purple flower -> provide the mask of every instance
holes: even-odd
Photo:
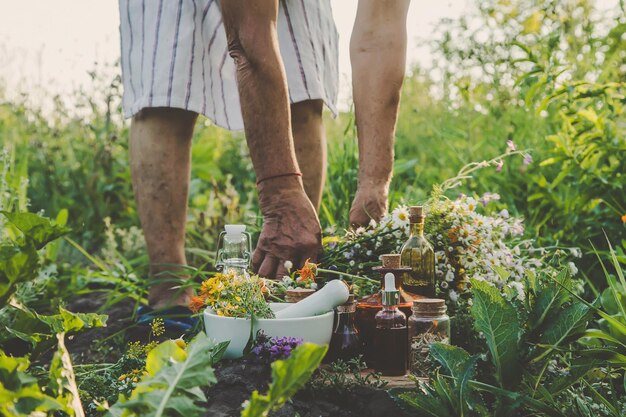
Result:
[[[497,162],[496,166],[496,170],[497,172],[501,172],[502,170],[503,164],[504,166],[504,162],[505,161],[501,160]]]
[[[512,140],[507,140],[507,152],[512,152],[517,150],[516,146]]]
[[[255,346],[252,351],[257,357],[269,359],[271,361],[279,359],[284,359],[290,356],[291,352],[299,345],[303,343],[303,339],[292,337],[274,337],[268,340],[264,340]]]
[[[525,154],[523,160],[523,165],[526,166],[530,165],[533,161],[532,155],[528,154]]]

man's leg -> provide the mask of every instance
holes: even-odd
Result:
[[[253,258],[253,267],[260,275],[268,277],[285,275],[284,261],[289,260],[298,265],[308,258],[314,259],[321,247],[321,230],[314,208],[304,191],[301,179],[296,174],[300,169],[295,154],[291,129],[286,77],[283,64],[279,54],[276,26],[278,0],[221,0],[221,8],[231,56],[235,62],[239,92],[246,136],[253,164],[258,180],[259,202],[264,218],[263,228]]]
[[[367,224],[371,218],[377,221],[387,213],[388,191],[393,169],[395,128],[397,120],[401,89],[405,72],[406,52],[406,19],[410,0],[359,0],[358,9],[350,44],[350,52],[352,67],[354,101],[359,144],[359,166],[358,189],[350,213],[350,223],[360,225]]]
[[[318,212],[319,210],[326,174],[327,155],[326,140],[322,116],[323,100],[308,100],[291,104],[291,115],[292,129],[296,156],[303,175],[303,181],[305,192]]]
[[[149,297],[150,305],[156,309],[171,305],[187,305],[190,294],[190,290],[179,290],[174,288],[177,280],[184,276],[180,266],[186,265],[184,249],[186,216],[190,170],[191,140],[197,114],[185,110],[166,108],[149,108],[143,110],[133,118],[130,130],[130,157],[134,191],[149,254],[152,279],[165,281],[150,286]]]

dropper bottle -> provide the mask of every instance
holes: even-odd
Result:
[[[387,273],[384,278],[385,286],[382,295],[383,309],[375,315],[376,327],[374,337],[375,353],[375,370],[386,376],[398,376],[405,375],[407,371],[408,351],[408,335],[406,315],[398,309],[400,295],[395,286],[395,276],[391,273]]]

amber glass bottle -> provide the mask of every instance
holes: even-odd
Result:
[[[403,290],[403,276],[411,268],[400,267],[400,254],[385,254],[381,256],[382,266],[373,268],[374,271],[380,273],[381,289],[377,293],[361,298],[358,302],[356,308],[356,324],[360,333],[361,339],[364,343],[364,359],[368,367],[375,368],[374,334],[376,326],[375,317],[378,312],[382,310],[383,306],[382,301],[384,286],[384,276],[388,273],[392,273],[395,278],[395,287],[399,292],[399,302],[398,307],[407,317],[411,316],[413,301],[424,297]]]
[[[407,371],[408,353],[408,337],[407,320],[405,314],[398,309],[399,293],[395,287],[393,274],[389,273],[385,276],[385,288],[383,292],[383,308],[375,317],[376,325],[374,337],[375,355],[375,370],[386,376],[398,376],[405,375]]]
[[[336,314],[337,318],[332,335],[328,354],[326,360],[330,362],[340,359],[345,361],[353,358],[361,354],[363,345],[358,331],[355,326],[355,319],[356,303],[352,294],[345,304],[336,307]]]
[[[425,218],[422,206],[412,206],[410,209],[410,235],[408,239],[401,248],[401,265],[405,267],[410,267],[411,271],[405,274],[403,285],[406,290],[427,297],[435,297],[435,261],[434,250],[432,246],[424,237],[424,222]]]

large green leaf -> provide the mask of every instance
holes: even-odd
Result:
[[[18,358],[10,357],[0,350],[0,415],[8,417],[21,417],[31,415],[52,415],[51,411],[58,410],[62,410],[69,413],[72,411],[58,400],[45,394],[37,384],[37,379],[26,373],[30,364],[27,358]]]
[[[36,248],[40,249],[48,243],[56,239],[69,233],[71,229],[57,224],[49,219],[33,213],[24,212],[10,213],[3,210],[1,213],[8,219],[10,223],[23,233],[26,240],[33,242]]]
[[[520,366],[519,345],[521,333],[521,326],[519,318],[513,305],[507,302],[497,289],[484,281],[472,280],[473,305],[471,313],[475,320],[475,328],[484,335],[495,369],[495,377],[502,388],[513,388],[519,383],[521,375]]]
[[[441,343],[435,343],[430,346],[430,354],[442,365],[444,369],[453,379],[452,383],[447,386],[451,392],[446,394],[445,397],[453,400],[451,404],[457,415],[464,416],[477,404],[478,400],[468,391],[468,383],[474,375],[476,364],[478,360],[478,356],[470,356],[466,351],[461,348]]]
[[[254,391],[250,399],[241,414],[242,417],[265,417],[271,411],[279,408],[294,395],[297,391],[303,387],[320,364],[327,351],[327,346],[321,346],[309,343],[306,343],[293,350],[289,358],[285,360],[278,360],[272,363],[272,382],[266,395],[261,395],[258,391]]]
[[[60,314],[48,316],[37,316],[40,320],[47,324],[54,333],[66,333],[78,331],[87,328],[105,327],[108,316],[94,313],[73,313],[60,307]]]
[[[548,347],[532,360],[536,362],[547,356],[562,344],[570,339],[581,335],[585,330],[585,326],[590,317],[591,309],[582,303],[575,303],[562,310],[551,319],[547,327],[540,337],[540,345]]]
[[[5,244],[0,246],[0,304],[5,304],[15,290],[15,284],[33,279],[36,277],[39,264],[39,258],[35,247],[31,244],[27,244],[21,247],[14,245],[9,245]]]
[[[530,325],[531,329],[536,329],[543,325],[546,318],[551,316],[557,310],[570,298],[567,289],[571,289],[571,281],[568,270],[564,268],[555,279],[557,283],[547,283],[541,286],[537,291],[530,316]]]
[[[436,397],[431,394],[425,395],[417,393],[406,393],[400,393],[398,397],[408,405],[415,409],[417,415],[427,417],[458,417],[450,411],[447,407],[443,405],[440,398]]]
[[[212,366],[221,355],[227,343],[216,344],[201,332],[184,350],[172,341],[167,341],[158,346],[149,353],[147,359],[151,374],[144,378],[132,392],[130,398],[118,401],[109,411],[112,416],[143,416],[151,417],[174,416],[191,417],[203,415],[205,411],[201,404],[207,401],[201,388],[217,382]]]

